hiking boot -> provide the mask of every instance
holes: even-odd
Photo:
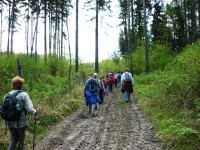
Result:
[[[92,112],[91,117],[95,117],[96,115],[97,114],[93,113]]]

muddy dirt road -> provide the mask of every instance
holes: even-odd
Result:
[[[146,120],[138,109],[137,105],[132,95],[131,96],[131,102],[126,103],[122,94],[119,89],[114,89],[113,93],[109,93],[104,103],[98,106],[97,116],[93,117],[88,116],[87,112],[85,108],[76,112],[54,127],[44,139],[37,143],[35,149],[38,150],[161,150],[160,141],[154,137],[155,133],[153,128],[150,123]]]

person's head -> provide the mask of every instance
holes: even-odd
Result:
[[[127,68],[126,67],[125,72],[128,72],[130,70]]]
[[[11,83],[12,89],[17,90],[21,90],[23,87],[24,83],[24,79],[18,76],[14,77],[11,81]]]
[[[89,74],[88,77],[91,78],[94,76],[91,74]]]
[[[97,78],[98,77],[97,73],[94,73],[93,76],[93,78]]]

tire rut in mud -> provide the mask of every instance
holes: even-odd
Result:
[[[38,142],[35,149],[38,150],[101,150],[158,150],[162,149],[160,145],[159,140],[155,138],[155,132],[153,128],[150,123],[146,120],[138,109],[136,102],[134,100],[131,94],[131,102],[126,103],[122,94],[119,89],[114,89],[113,93],[109,93],[104,103],[98,106],[97,115],[96,117],[92,117],[88,116],[86,108],[83,109],[76,112],[54,127],[49,132],[49,133],[42,141]]]

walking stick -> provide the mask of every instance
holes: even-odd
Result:
[[[35,149],[35,143],[36,131],[36,113],[34,116],[34,126],[33,135],[34,133],[33,142],[33,150]]]

